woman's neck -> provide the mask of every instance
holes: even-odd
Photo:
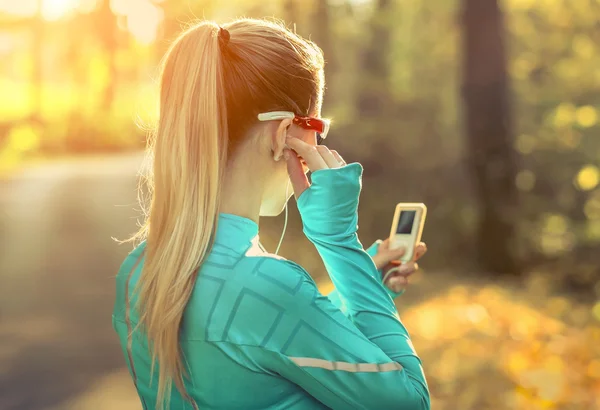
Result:
[[[264,178],[263,171],[257,163],[250,158],[245,158],[241,157],[231,161],[225,173],[221,194],[221,199],[220,212],[236,215],[250,219],[257,223],[259,222],[260,211],[264,189]]]

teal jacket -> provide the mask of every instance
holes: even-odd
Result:
[[[213,248],[201,267],[182,322],[180,339],[183,358],[190,372],[185,384],[191,402],[187,401],[173,388],[170,409],[389,409],[421,410],[430,409],[429,393],[421,362],[399,317],[391,295],[381,283],[381,275],[358,239],[358,203],[361,186],[362,167],[355,163],[336,169],[319,170],[312,174],[312,186],[298,198],[298,208],[302,217],[305,235],[316,247],[336,289],[330,296],[322,296],[310,275],[296,263],[266,252],[259,244],[257,224],[249,219],[227,214],[220,214]],[[117,288],[113,322],[129,369],[144,409],[154,409],[156,404],[157,374],[151,377],[151,357],[143,330],[134,330],[139,319],[135,308],[136,296],[132,293],[143,267],[143,243],[126,258],[116,278]]]

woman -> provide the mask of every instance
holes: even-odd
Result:
[[[203,409],[429,409],[429,393],[421,365],[393,303],[408,275],[417,268],[413,262],[385,288],[379,269],[400,255],[387,249],[368,255],[357,238],[357,210],[362,170],[358,163],[347,165],[339,155],[316,143],[326,136],[328,122],[319,118],[323,89],[323,58],[318,47],[277,24],[259,20],[241,19],[221,27],[206,21],[186,30],[171,46],[162,66],[159,122],[152,142],[153,172],[153,194],[148,218],[137,238],[144,240],[125,260],[118,275],[113,324],[144,408]],[[320,294],[310,275],[300,265],[265,252],[258,242],[258,216],[278,215],[291,195],[290,180],[306,234],[320,254],[337,291],[327,297]],[[305,177],[308,170],[312,171],[312,186]],[[416,253],[423,254],[426,248],[421,244]]]

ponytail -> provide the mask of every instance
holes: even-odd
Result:
[[[152,353],[152,373],[158,364],[157,408],[168,407],[173,383],[184,398],[195,404],[185,390],[184,379],[187,375],[179,343],[180,327],[186,306],[193,292],[198,271],[211,248],[219,214],[220,188],[228,159],[246,139],[257,122],[257,113],[278,110],[286,110],[306,115],[319,110],[323,86],[323,57],[317,46],[301,38],[279,23],[263,20],[239,19],[228,24],[226,30],[211,22],[201,22],[182,33],[169,49],[162,64],[160,87],[160,106],[158,123],[148,145],[152,166],[146,181],[151,199],[144,226],[131,240],[146,240],[145,258],[140,278],[135,289],[137,296],[138,325],[146,334]]]
[[[173,381],[185,399],[192,401],[185,390],[183,379],[187,373],[182,359],[179,341],[180,326],[185,309],[193,290],[199,267],[210,250],[219,212],[220,187],[227,159],[227,142],[228,138],[226,106],[222,92],[223,82],[218,25],[204,21],[182,33],[169,49],[162,64],[159,120],[149,148],[153,155],[153,174],[148,180],[152,196],[151,205],[145,225],[133,239],[146,239],[145,262],[136,290],[139,294],[137,308],[140,315],[139,325],[145,330],[152,352],[152,370],[159,363],[157,408],[169,407]]]

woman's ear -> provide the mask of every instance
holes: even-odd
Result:
[[[283,119],[279,124],[275,133],[273,136],[272,147],[273,157],[275,161],[279,161],[283,155],[283,151],[286,145],[286,141],[287,133],[289,128],[292,124],[292,119]]]

